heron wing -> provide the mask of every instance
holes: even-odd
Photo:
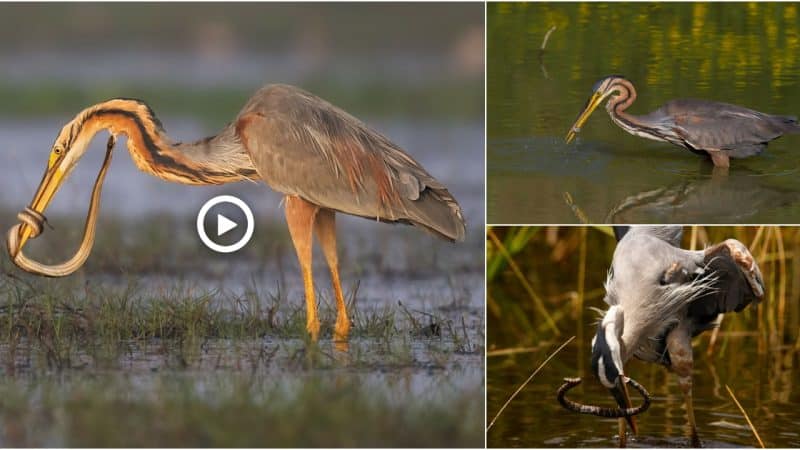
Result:
[[[714,288],[711,292],[696,300],[689,307],[688,316],[692,318],[696,324],[695,334],[711,326],[719,314],[730,312],[739,312],[752,302],[760,300],[763,295],[764,286],[759,267],[746,247],[738,241],[731,239],[708,248],[704,252],[704,262],[706,266],[706,276],[715,278]]]
[[[672,131],[694,149],[710,151],[721,150],[728,152],[730,157],[741,158],[754,155],[763,151],[769,142],[796,128],[798,123],[795,117],[770,115],[732,104],[692,99],[682,99],[667,103],[660,109],[664,116],[670,118]]]
[[[464,240],[465,226],[461,208],[449,191],[408,154],[381,134],[370,129],[356,118],[327,102],[295,87],[284,85],[271,85],[261,89],[240,112],[235,124],[237,135],[248,152],[259,174],[270,187],[281,193],[298,196],[321,207],[382,221],[414,224],[449,240]]]

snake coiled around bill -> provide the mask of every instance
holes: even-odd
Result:
[[[105,159],[96,179],[93,189],[85,223],[83,239],[78,249],[72,258],[59,264],[51,265],[41,263],[26,257],[20,247],[19,236],[21,227],[26,224],[33,230],[29,239],[34,239],[42,233],[46,217],[31,208],[27,207],[16,216],[21,221],[9,230],[7,237],[7,245],[9,254],[13,262],[22,269],[33,274],[51,277],[63,277],[71,274],[79,269],[84,264],[90,253],[94,242],[96,225],[103,182],[110,163],[115,143],[115,139],[112,135],[107,142]]]
[[[649,394],[645,388],[637,382],[630,378],[626,378],[626,383],[629,384],[641,394],[643,398],[643,404],[637,407],[625,408],[613,408],[582,404],[565,398],[567,392],[578,385],[582,382],[581,378],[564,378],[564,384],[557,390],[557,397],[560,404],[566,409],[575,412],[609,418],[615,418],[635,416],[646,411],[649,407],[651,402]]]

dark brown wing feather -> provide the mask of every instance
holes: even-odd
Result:
[[[259,174],[270,187],[284,194],[296,195],[320,206],[349,214],[383,221],[414,224],[449,240],[464,240],[465,226],[461,208],[448,190],[411,157],[381,134],[369,129],[362,122],[327,102],[295,87],[284,85],[269,85],[257,92],[240,113],[235,123],[238,136],[251,158]]]
[[[724,150],[733,158],[742,158],[758,154],[765,149],[769,142],[780,137],[784,134],[800,132],[800,128],[795,117],[770,115],[739,106],[725,103],[694,99],[680,99],[669,102],[660,108],[660,112],[673,120],[672,129],[688,144],[697,150]]]
[[[754,301],[759,300],[742,271],[741,267],[735,262],[729,247],[723,244],[718,244],[705,250],[704,262],[707,266],[707,272],[718,279],[714,286],[715,290],[707,295],[692,302],[689,308],[689,316],[695,318],[698,324],[713,321],[719,313],[738,312]]]

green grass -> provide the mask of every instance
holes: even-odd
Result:
[[[0,83],[0,117],[31,118],[60,114],[75,115],[85,107],[116,97],[133,97],[146,101],[160,117],[177,115],[190,116],[204,121],[210,126],[221,127],[234,118],[245,103],[261,85],[244,88],[228,87],[205,88],[201,91],[178,85],[148,85],[124,82],[107,81],[84,86],[56,82],[35,84]],[[377,80],[358,84],[334,82],[321,78],[305,82],[301,87],[358,116],[380,117],[384,118],[401,117],[418,119],[479,120],[483,117],[483,83],[481,79],[436,81],[420,85],[396,85]],[[169,123],[165,122],[168,132]]]
[[[106,351],[122,342],[146,343],[155,340],[170,340],[180,344],[179,352],[191,347],[199,348],[205,340],[305,339],[305,310],[301,302],[291,302],[281,292],[261,293],[255,285],[240,296],[213,291],[207,291],[178,283],[168,291],[156,293],[133,280],[123,287],[110,287],[98,283],[48,284],[34,283],[7,272],[0,283],[0,340],[13,349],[25,341],[43,355],[49,368],[71,369],[78,355],[89,350]],[[429,351],[442,357],[455,353],[482,353],[482,342],[470,337],[480,325],[457,322],[452,318],[436,312],[410,310],[401,305],[395,307],[387,306],[362,310],[352,296],[348,300],[352,324],[351,339],[371,339],[384,344],[385,355],[406,347],[413,341],[423,344]],[[323,339],[330,339],[335,316],[332,299],[322,295],[320,310]]]

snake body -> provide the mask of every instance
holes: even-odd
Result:
[[[627,378],[627,382],[643,396],[643,402],[641,406],[629,408],[611,408],[592,405],[584,405],[566,398],[566,393],[570,390],[578,385],[582,382],[581,378],[564,378],[564,384],[557,390],[557,397],[559,402],[565,409],[579,413],[611,418],[629,417],[637,415],[646,411],[650,405],[650,396],[646,389],[633,379]]]
[[[63,277],[71,274],[79,269],[84,264],[90,253],[94,242],[96,225],[103,182],[108,168],[110,164],[115,140],[113,136],[108,140],[104,162],[99,172],[93,188],[91,199],[84,228],[84,234],[83,239],[78,249],[72,258],[59,264],[49,265],[32,260],[24,255],[19,240],[20,230],[24,223],[33,229],[29,238],[33,239],[42,233],[45,217],[28,206],[16,216],[21,221],[9,230],[7,237],[8,252],[12,260],[17,266],[26,271],[35,274],[50,277]]]

